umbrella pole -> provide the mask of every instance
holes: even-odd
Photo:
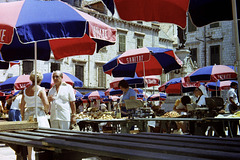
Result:
[[[240,58],[239,43],[238,25],[237,9],[236,6],[237,8],[236,4],[236,0],[232,0],[232,12],[233,16],[234,30],[235,39],[236,51],[237,66],[237,70],[238,84],[240,84]],[[240,95],[240,89],[238,89],[238,95]],[[238,86],[239,88],[239,85]]]
[[[143,60],[143,67],[144,79],[144,85],[145,95],[146,93],[146,89],[145,76],[145,64]],[[146,100],[143,101],[146,102]],[[240,83],[239,82],[239,84],[240,84]]]
[[[35,117],[37,121],[37,42],[34,42],[34,59],[35,73],[35,89],[34,96],[35,98],[34,97],[35,101]]]
[[[217,96],[217,90],[218,92],[217,87],[218,80],[216,83],[216,98]]]

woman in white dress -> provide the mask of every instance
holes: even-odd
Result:
[[[32,81],[32,85],[24,89],[20,107],[21,109],[22,119],[27,120],[29,120],[29,117],[32,117],[37,119],[38,125],[40,127],[50,128],[50,127],[46,114],[49,110],[49,103],[47,98],[46,93],[44,88],[39,86],[43,78],[43,75],[39,72],[37,72],[37,98],[36,96],[37,104],[37,117],[34,115],[36,114],[35,109],[36,109],[35,104],[35,98],[34,94],[35,90],[35,73],[33,70],[30,75],[30,80]],[[32,147],[28,147],[28,160],[31,160]],[[25,111],[25,107],[26,105],[26,109]]]

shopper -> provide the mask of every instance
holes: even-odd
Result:
[[[49,90],[48,99],[51,104],[50,116],[51,128],[68,129],[70,128],[70,123],[75,124],[76,122],[76,113],[75,100],[75,96],[74,91],[72,86],[64,82],[63,81],[63,73],[60,71],[55,71],[54,70],[53,75],[54,86]]]

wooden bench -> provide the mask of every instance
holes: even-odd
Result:
[[[28,131],[18,131],[0,132],[0,142],[8,143],[14,148],[17,153],[18,157],[26,158],[26,154],[22,154],[19,150],[20,147],[33,146],[36,151],[36,159],[41,159],[48,160],[56,159],[60,160],[67,159],[75,160],[88,157],[99,157],[102,159],[112,159],[116,158],[121,159],[184,159],[190,159],[239,159],[240,155],[239,151],[240,149],[240,140],[235,138],[230,139],[226,138],[204,137],[200,136],[178,135],[151,133],[129,134],[110,134],[94,133],[65,130],[40,128],[40,129]]]

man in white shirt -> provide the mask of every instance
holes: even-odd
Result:
[[[75,100],[75,96],[74,91],[72,86],[62,81],[63,77],[63,76],[62,72],[58,71],[54,71],[53,73],[53,77],[54,85],[50,90],[48,94],[48,99],[51,104],[50,115],[51,128],[68,129],[70,128],[70,123],[75,124],[76,122],[76,113]]]
[[[228,105],[226,105],[225,111],[228,112],[233,113],[238,109],[239,105],[238,98],[237,94],[235,90],[238,88],[238,84],[236,82],[232,82],[230,86],[230,88],[228,92],[227,93],[227,99]]]

